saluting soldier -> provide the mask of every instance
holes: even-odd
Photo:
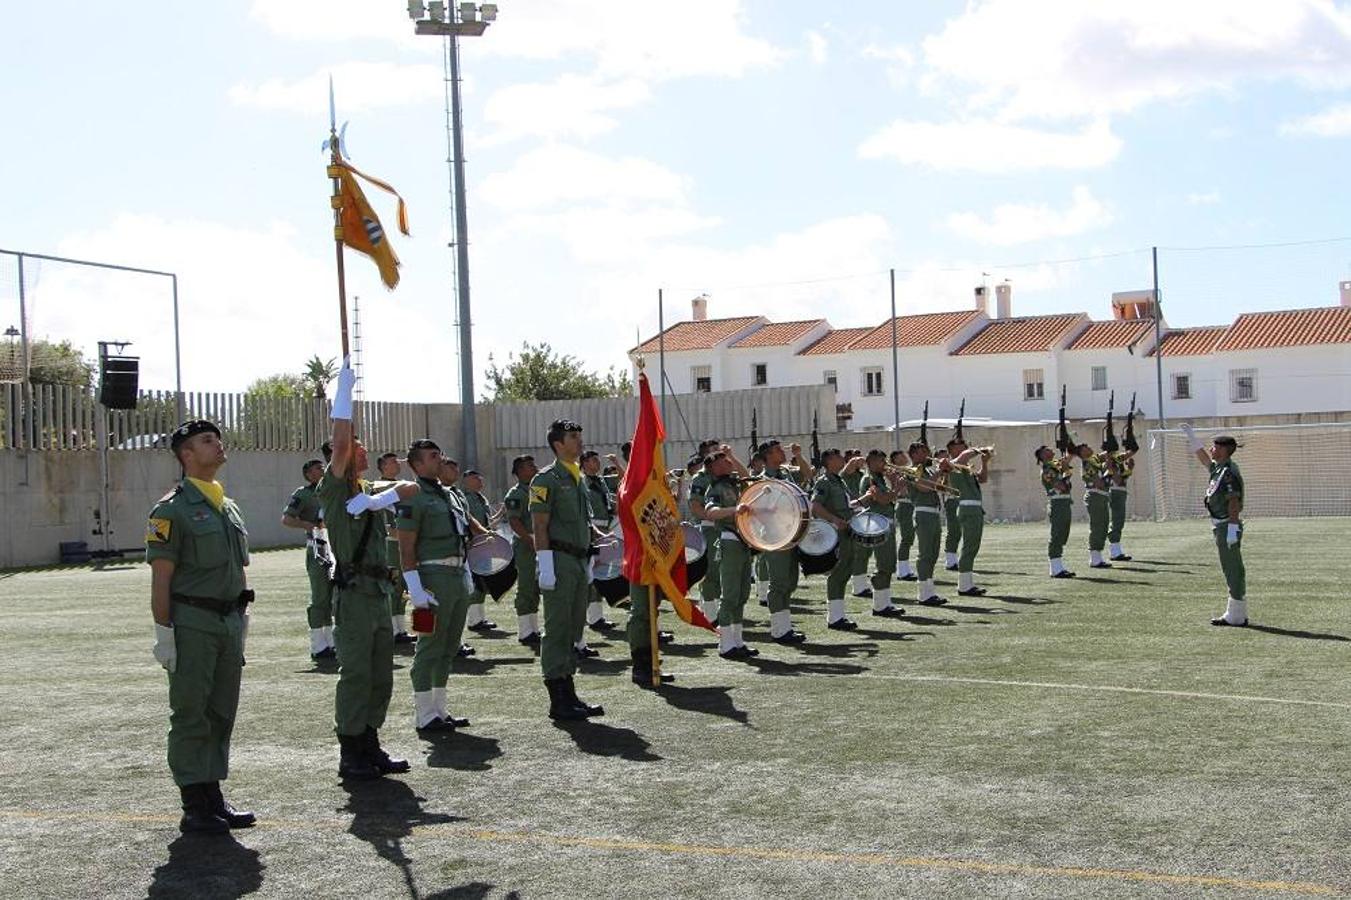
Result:
[[[958,490],[957,517],[961,539],[958,569],[959,575],[959,595],[973,597],[985,595],[986,590],[974,584],[974,563],[982,542],[984,519],[982,485],[988,482],[988,454],[982,448],[969,448],[963,439],[953,438],[947,445],[952,468],[949,475],[949,484]],[[970,468],[979,459],[979,469]]]
[[[796,547],[780,551],[762,552],[758,555],[766,564],[768,590],[767,603],[770,614],[770,636],[777,643],[789,645],[803,643],[807,636],[793,627],[790,604],[792,596],[798,585],[800,573],[799,560]],[[812,465],[802,457],[800,444],[791,444],[792,464],[788,464],[786,454],[779,440],[770,440],[760,445],[759,452],[765,459],[764,478],[789,481],[800,487],[810,485],[813,473]]]
[[[909,561],[910,553],[915,537],[915,531],[913,510],[914,504],[911,498],[909,484],[903,479],[899,479],[894,484],[897,496],[895,507],[895,520],[899,535],[897,547],[896,579],[904,581],[916,581],[917,577],[912,569]],[[911,464],[906,450],[897,449],[890,454],[890,463],[894,466],[904,468]]]
[[[1244,480],[1232,456],[1240,446],[1234,437],[1227,435],[1215,436],[1210,449],[1206,449],[1189,424],[1183,424],[1182,429],[1196,458],[1207,468],[1209,478],[1204,503],[1211,520],[1214,539],[1228,590],[1225,613],[1210,620],[1214,626],[1246,627],[1248,623],[1246,592],[1246,573],[1242,555],[1243,524],[1241,518],[1244,502]]]
[[[473,468],[464,473],[463,495],[468,515],[486,531],[491,515],[487,498],[483,493],[484,481],[481,473]],[[485,592],[475,583],[469,597],[469,603],[466,618],[466,629],[481,634],[489,633],[497,628],[497,624],[487,619],[484,606],[486,597]]]
[[[160,499],[150,513],[146,536],[146,557],[152,572],[151,603],[156,639],[152,655],[168,671],[170,718],[166,760],[181,794],[183,815],[178,826],[182,832],[218,833],[255,824],[253,813],[234,809],[223,797],[219,783],[228,778],[230,740],[237,711],[248,622],[248,606],[255,597],[247,585],[248,537],[240,510],[215,477],[227,458],[218,427],[205,419],[182,423],[171,435],[170,447],[184,471],[183,481]]]
[[[1110,514],[1104,456],[1093,451],[1090,445],[1081,442],[1075,449],[1081,461],[1081,473],[1085,491],[1084,499],[1089,521],[1089,545],[1090,567],[1100,569],[1111,568],[1111,564],[1103,559],[1102,552],[1105,548],[1109,525]]]
[[[812,515],[833,524],[838,533],[838,560],[827,576],[827,627],[837,630],[854,630],[858,625],[846,616],[845,591],[855,567],[856,546],[849,532],[849,521],[853,514],[854,490],[850,485],[854,475],[866,460],[861,456],[856,456],[846,462],[839,448],[830,448],[822,452],[821,464],[825,471],[818,476],[812,491]]]
[[[333,644],[331,599],[332,593],[331,573],[333,563],[322,518],[322,507],[317,494],[317,485],[323,473],[324,463],[321,459],[312,459],[303,464],[302,473],[306,483],[293,492],[283,512],[281,522],[283,526],[302,530],[306,532],[306,550],[305,561],[310,589],[310,601],[306,611],[310,636],[310,656],[316,661],[334,658],[337,654]]]
[[[549,716],[556,720],[575,720],[604,714],[602,706],[584,703],[577,695],[573,678],[578,662],[573,649],[582,632],[591,579],[590,550],[593,535],[592,516],[578,460],[583,449],[582,426],[563,418],[552,422],[545,437],[556,460],[537,473],[530,483],[530,504],[545,622],[540,658],[543,676],[550,699]]]
[[[927,606],[942,606],[948,601],[937,594],[933,578],[939,554],[942,528],[938,485],[940,476],[939,464],[930,458],[930,448],[924,442],[914,442],[909,445],[908,454],[918,477],[910,485],[916,535],[916,550],[917,596],[919,604]]]
[[[445,730],[468,726],[468,719],[454,717],[447,711],[446,688],[460,644],[473,584],[466,563],[467,544],[474,527],[483,528],[469,515],[458,494],[441,483],[442,455],[438,444],[426,438],[411,443],[407,459],[417,478],[418,492],[395,505],[402,574],[415,609],[435,608],[435,628],[429,633],[419,634],[410,673],[417,731]]]
[[[959,555],[962,533],[962,522],[959,515],[960,505],[960,497],[954,493],[944,495],[943,502],[944,519],[946,526],[946,532],[943,542],[945,561],[945,571],[958,571],[960,562]],[[935,455],[940,466],[943,459],[951,459],[950,451],[941,448]]]
[[[699,462],[699,469],[691,479],[688,502],[691,519],[702,531],[709,560],[706,574],[700,583],[700,607],[706,618],[715,623],[718,619],[722,588],[720,577],[720,563],[718,557],[718,537],[721,530],[720,526],[705,518],[705,503],[709,486],[713,479],[706,467],[707,456],[720,445],[717,440],[704,440],[698,445],[697,458]]]
[[[533,456],[523,455],[513,458],[511,470],[517,481],[506,494],[503,503],[507,523],[512,532],[513,557],[517,573],[516,591],[514,604],[518,620],[518,642],[525,646],[538,647],[541,642],[541,631],[539,619],[540,598],[532,521],[529,510],[529,486],[537,471]]]
[[[582,453],[580,460],[584,486],[587,493],[592,513],[592,524],[599,531],[606,534],[612,533],[616,524],[617,506],[615,495],[600,473],[600,456],[598,452],[588,449]],[[604,634],[614,630],[619,626],[605,617],[605,605],[593,582],[589,590],[590,597],[586,611],[586,626],[591,630]],[[595,656],[599,653],[587,647],[584,638],[580,638],[577,651],[586,656]]]
[[[745,605],[749,595],[752,552],[741,540],[735,528],[735,515],[747,507],[740,503],[740,488],[736,476],[749,474],[725,443],[706,458],[705,470],[713,479],[708,488],[703,507],[704,519],[718,526],[718,560],[722,593],[717,622],[719,633],[719,655],[725,659],[742,659],[758,656],[760,651],[745,645],[742,632]]]
[[[873,547],[860,547],[855,550],[856,555],[863,557],[865,569],[869,558],[875,563],[871,582],[872,615],[884,617],[897,617],[903,615],[903,609],[891,603],[891,581],[896,565],[895,529],[893,520],[898,496],[893,481],[885,472],[886,456],[882,450],[874,448],[865,456],[865,469],[859,476],[856,490],[861,510],[881,516],[887,520],[887,529],[883,542]]]
[[[409,771],[407,760],[390,757],[380,744],[378,733],[386,717],[393,687],[393,630],[390,613],[388,543],[384,513],[402,497],[412,497],[420,488],[404,481],[371,496],[360,476],[369,464],[365,447],[354,437],[351,420],[354,373],[346,359],[339,374],[332,410],[331,460],[318,486],[335,562],[334,589],[335,641],[340,669],[335,694],[335,730],[340,746],[339,775],[343,778],[365,779]]]
[[[1050,531],[1048,543],[1049,575],[1054,578],[1075,578],[1075,573],[1066,568],[1063,561],[1063,552],[1071,531],[1072,517],[1072,456],[1067,452],[1057,459],[1054,449],[1043,445],[1033,452],[1040,469],[1040,480],[1047,496],[1047,515]]]
[[[1127,515],[1129,480],[1133,474],[1135,450],[1124,450],[1106,454],[1106,473],[1109,490],[1110,504],[1110,522],[1108,537],[1110,559],[1114,561],[1129,561],[1133,558],[1124,552],[1122,545],[1122,536]]]

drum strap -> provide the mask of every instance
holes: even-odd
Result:
[[[921,506],[916,505],[913,510],[918,513],[921,512],[937,515],[941,512],[937,507]]]
[[[982,501],[974,499],[964,499],[959,501],[959,505],[965,507],[983,507]]]
[[[449,557],[419,561],[418,566],[442,566],[446,567],[459,568],[463,567],[464,561],[464,557],[460,556],[453,556]]]

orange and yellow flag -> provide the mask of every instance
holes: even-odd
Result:
[[[397,197],[397,220],[400,233],[410,235],[405,202],[393,187],[356,169],[343,159],[328,167],[330,175],[339,179],[340,187],[339,194],[333,198],[333,204],[340,209],[341,224],[336,235],[348,247],[369,256],[376,262],[383,282],[390,290],[398,285],[400,262],[391,245],[377,215],[368,203],[357,177]]]

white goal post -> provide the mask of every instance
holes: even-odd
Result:
[[[1351,516],[1351,423],[1317,423],[1313,424],[1253,426],[1196,426],[1196,436],[1207,442],[1217,434],[1231,434],[1242,446],[1234,456],[1245,482],[1244,516],[1251,517]],[[1206,471],[1195,458],[1181,429],[1148,430],[1149,456],[1157,519],[1199,518],[1206,515],[1203,502],[1208,480]]]

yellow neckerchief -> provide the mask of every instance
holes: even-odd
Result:
[[[207,481],[189,476],[186,479],[196,487],[217,512],[222,512],[225,495],[224,485],[217,481]]]
[[[558,462],[573,478],[576,483],[581,484],[582,474],[580,468],[580,464],[576,462],[568,462],[560,458]]]

